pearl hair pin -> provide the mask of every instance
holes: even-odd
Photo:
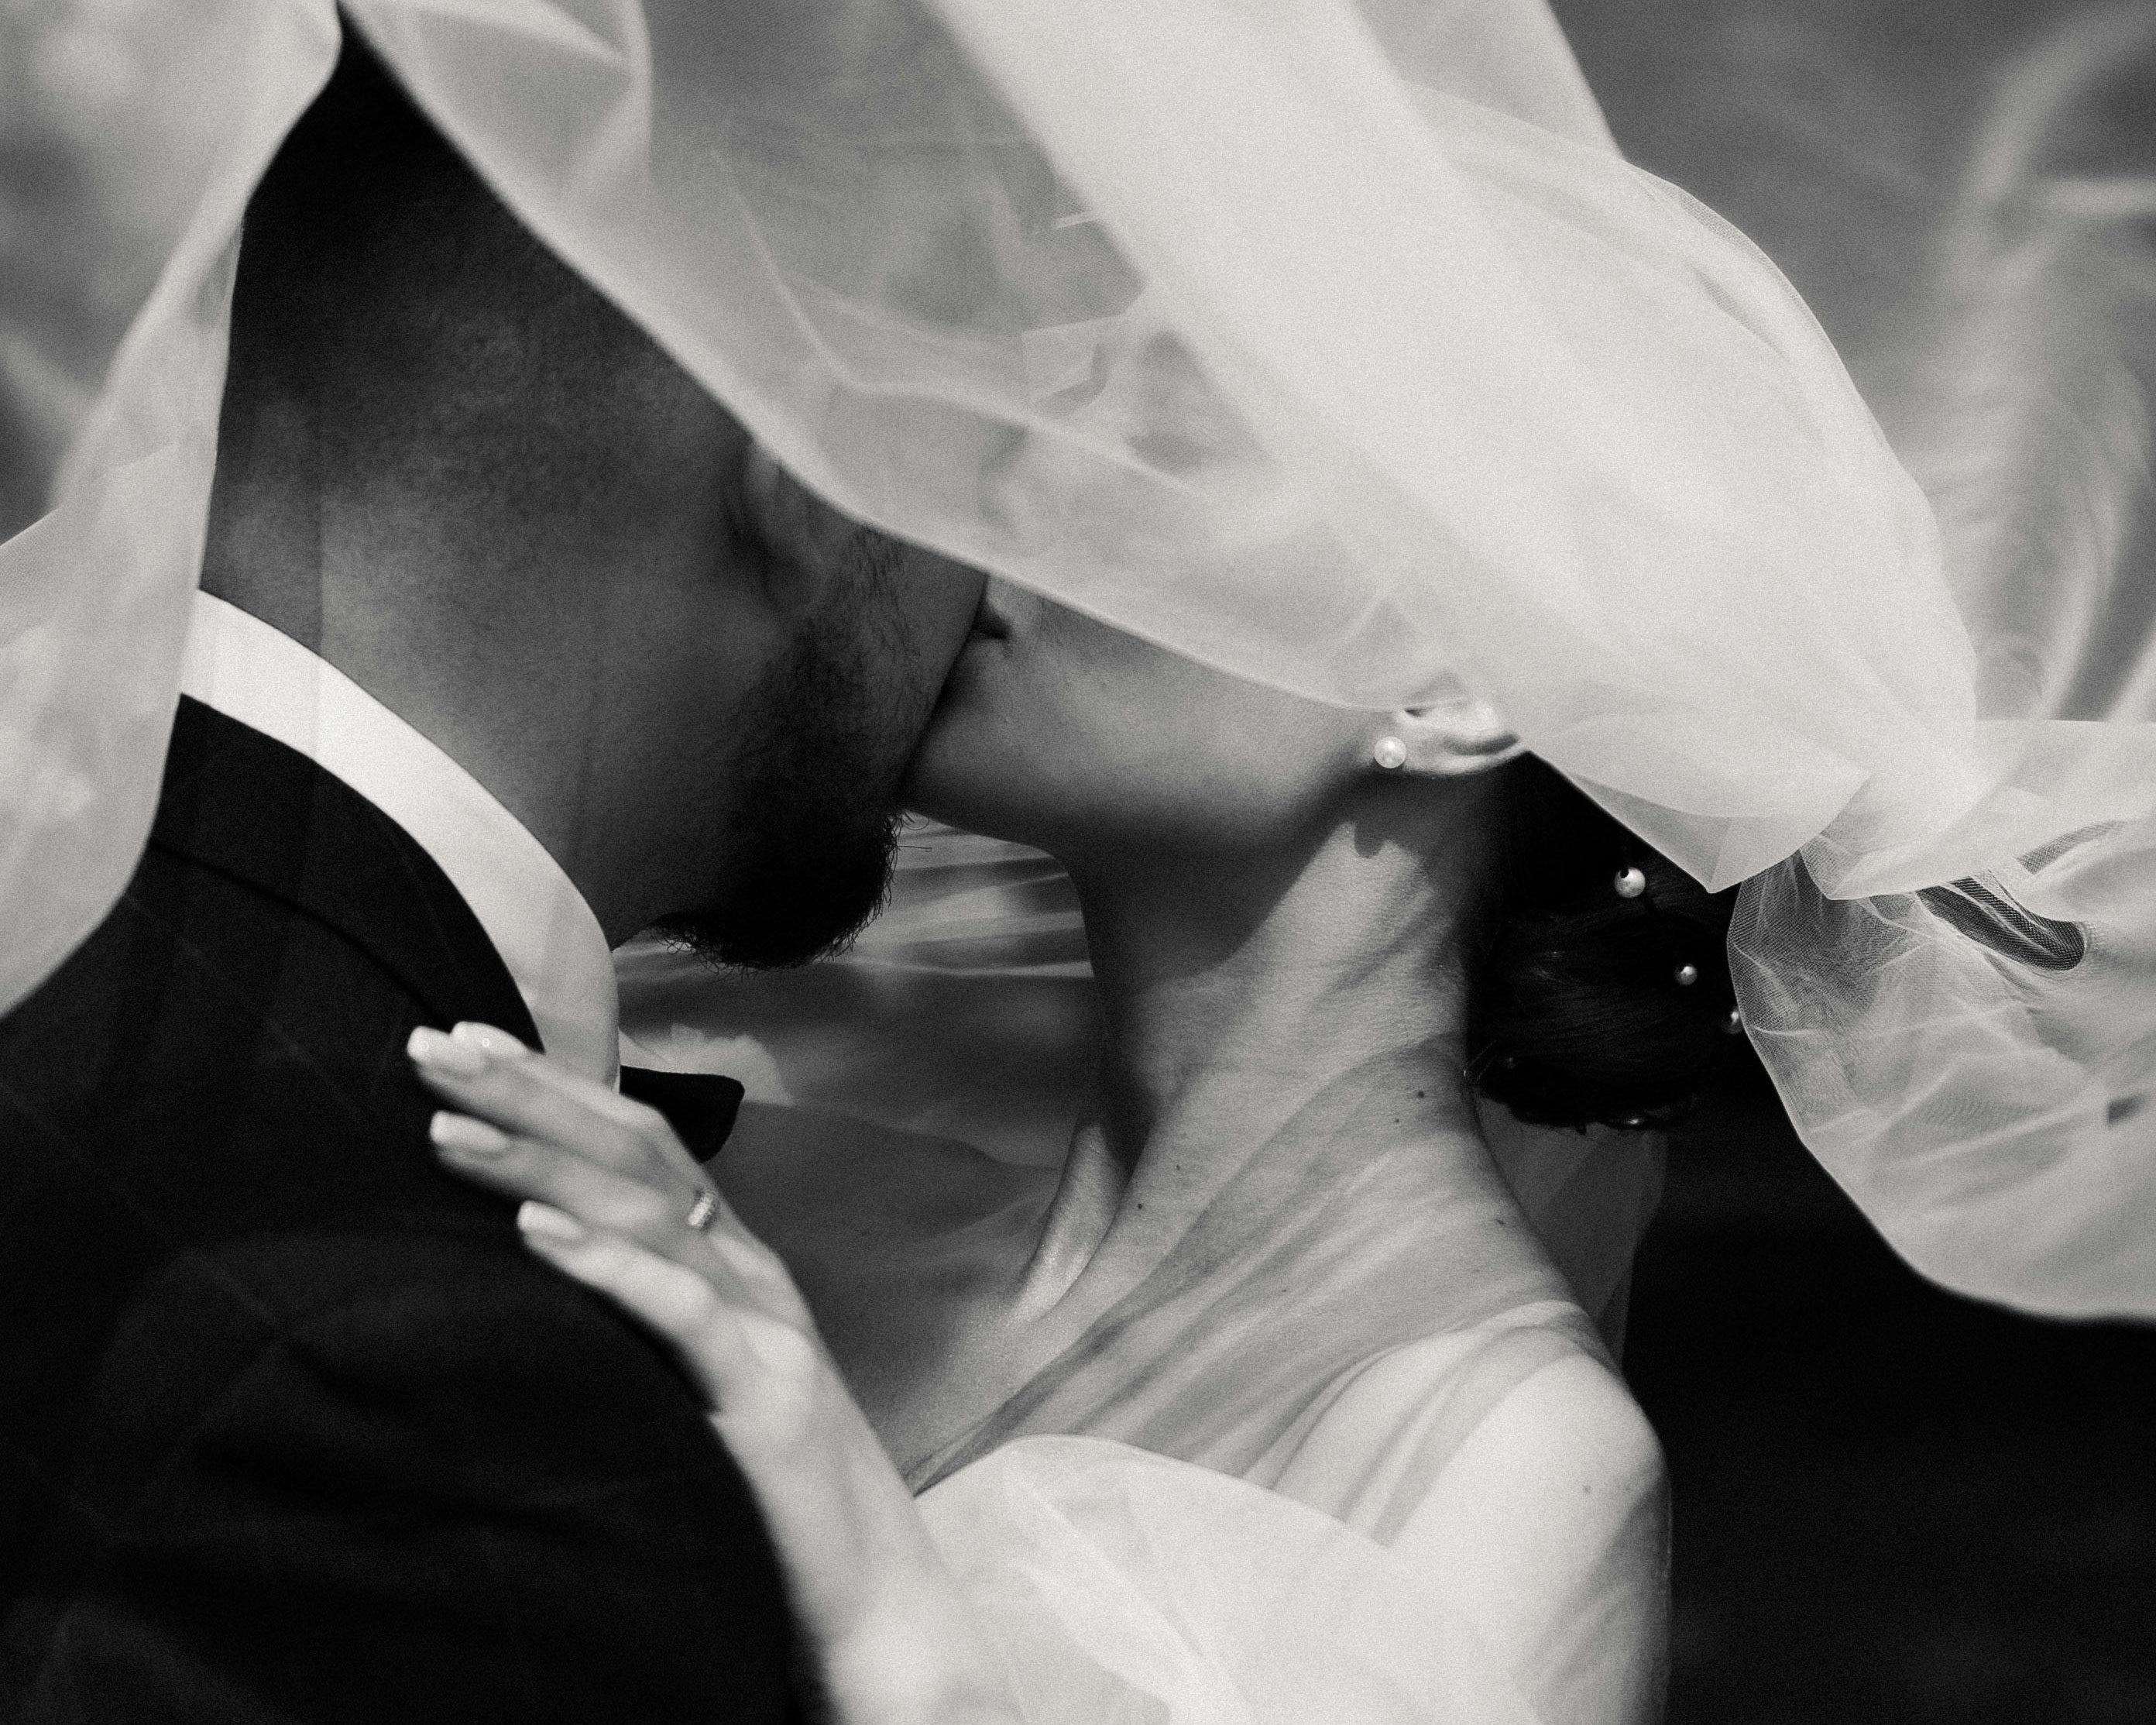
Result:
[[[1691,987],[1698,981],[1700,974],[1698,968],[1692,963],[1686,963],[1680,965],[1675,972],[1675,981],[1679,987]]]
[[[1743,1033],[1745,1027],[1741,1009],[1733,1005],[1727,1012],[1722,1027],[1725,1034],[1737,1035]]]
[[[1645,891],[1647,883],[1644,871],[1635,865],[1625,868],[1617,874],[1614,881],[1614,890],[1620,899],[1633,900],[1639,898]]]
[[[1408,757],[1408,749],[1404,741],[1398,737],[1388,735],[1378,739],[1373,750],[1373,757],[1378,767],[1387,771],[1395,771],[1404,767]]]

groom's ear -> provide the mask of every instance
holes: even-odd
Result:
[[[1404,746],[1405,757],[1398,769],[1402,776],[1460,778],[1483,772],[1513,759],[1526,751],[1523,744],[1491,704],[1462,690],[1429,705],[1397,710],[1388,716],[1388,736]]]
[[[844,514],[799,481],[742,427],[736,427],[739,441],[724,483],[731,489],[726,510],[735,571],[774,617],[791,623],[829,603],[835,589],[853,588],[878,570],[891,567],[901,554],[896,541]]]

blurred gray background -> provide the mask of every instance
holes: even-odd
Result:
[[[1702,1114],[1676,1138],[1668,1199],[1640,1265],[1626,1368],[1671,1451],[1677,1527],[1673,1717],[1689,1725],[1917,1725],[1933,1721],[2148,1725],[2156,1721],[2156,1334],[2021,1321],[1937,1293],[1903,1271],[1792,1140],[1768,1098],[1758,1096]],[[1887,412],[1903,331],[1984,116],[2014,95],[2030,54],[2078,21],[2117,12],[2040,0],[1558,0],[1558,8],[1627,151],[1732,218],[1783,264]],[[0,0],[0,533],[34,519],[59,454],[186,211],[230,95],[234,57],[185,0]],[[2096,91],[2058,146],[2086,172],[2156,174],[2156,69]]]

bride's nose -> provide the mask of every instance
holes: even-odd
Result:
[[[973,624],[973,632],[995,639],[1006,639],[1034,624],[1046,603],[1037,593],[993,573],[987,577]]]

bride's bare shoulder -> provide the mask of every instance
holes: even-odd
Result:
[[[1517,1532],[1561,1541],[1584,1556],[1648,1508],[1658,1514],[1666,1486],[1662,1450],[1654,1430],[1623,1380],[1595,1353],[1578,1348],[1560,1352],[1496,1395],[1463,1440],[1404,1531],[1412,1534],[1418,1522],[1454,1522],[1471,1504],[1478,1515],[1499,1512]]]
[[[1593,1696],[1593,1709],[1580,1717],[1620,1725],[1658,1717],[1666,1668],[1668,1494],[1662,1450],[1651,1426],[1621,1378],[1593,1348],[1567,1347],[1497,1390],[1404,1515],[1389,1546],[1475,1620],[1481,1635],[1540,1701]]]

